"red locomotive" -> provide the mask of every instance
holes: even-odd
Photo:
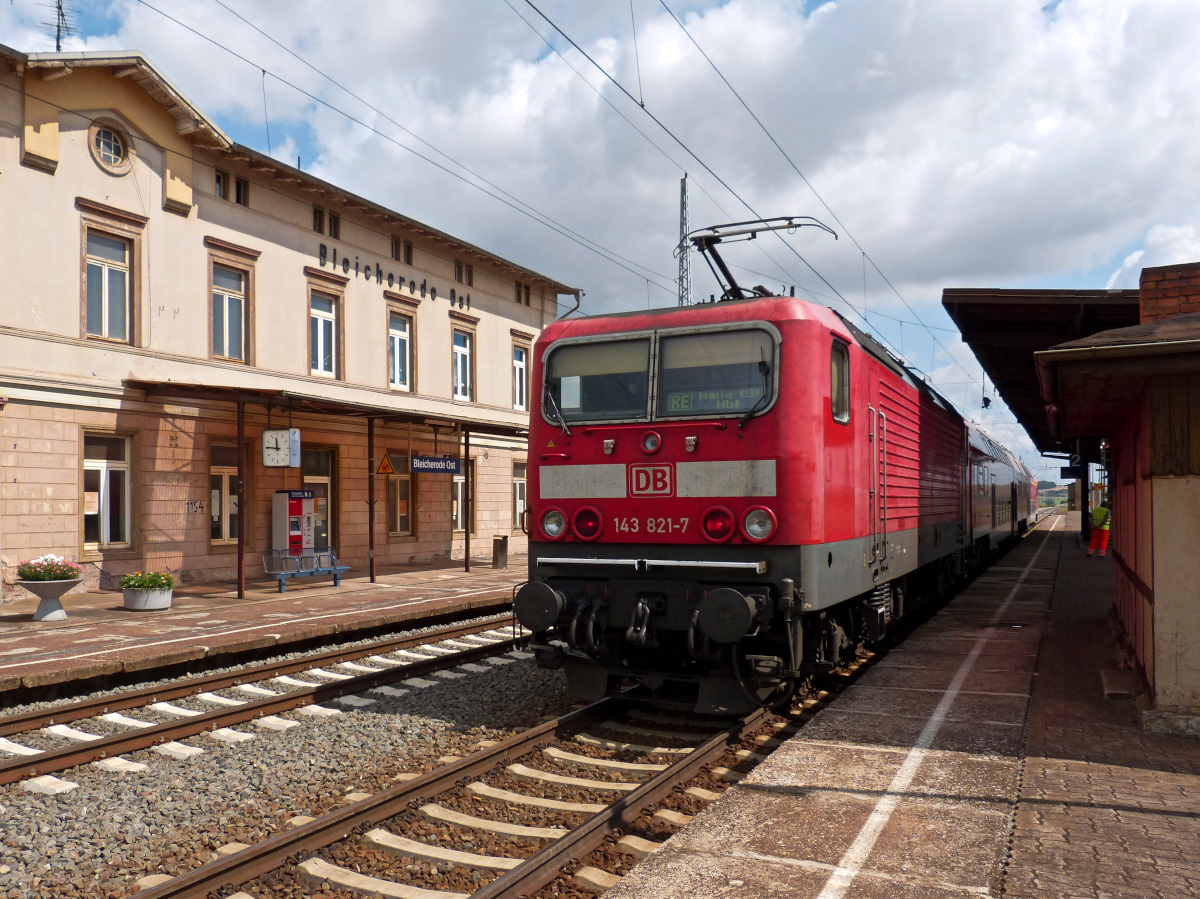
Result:
[[[1023,532],[1036,509],[1034,476],[1014,456],[968,424],[937,392],[870,337],[827,308],[797,298],[747,294],[728,276],[727,302],[557,321],[537,340],[533,378],[541,399],[530,418],[530,579],[516,593],[516,616],[533,632],[540,663],[564,667],[573,694],[594,699],[635,680],[651,697],[705,711],[730,711],[779,700],[798,677],[845,663],[862,641],[878,641],[909,604],[958,580],[1002,541]],[[730,235],[710,229],[707,251],[729,275],[710,244]]]

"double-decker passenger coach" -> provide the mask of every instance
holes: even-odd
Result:
[[[780,700],[802,676],[849,661],[862,641],[878,640],[914,597],[939,591],[1005,538],[1022,531],[1029,514],[1029,473],[1012,455],[966,424],[953,407],[876,342],[827,308],[792,297],[757,296],[653,311],[560,320],[546,329],[536,343],[533,376],[537,388],[530,429],[529,581],[517,591],[516,615],[535,635],[535,649],[542,665],[564,666],[572,693],[592,699],[636,682],[646,696],[707,711],[729,711]]]

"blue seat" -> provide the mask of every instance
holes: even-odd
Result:
[[[261,555],[265,573],[278,581],[278,593],[285,593],[288,579],[294,577],[304,577],[322,575],[332,575],[335,586],[339,586],[342,573],[350,570],[350,566],[339,565],[335,551],[328,550],[296,556],[291,555],[282,550],[264,550]]]

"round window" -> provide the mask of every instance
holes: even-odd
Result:
[[[133,145],[127,134],[112,123],[95,122],[89,130],[89,149],[96,162],[109,173],[122,176],[131,170],[134,157]]]

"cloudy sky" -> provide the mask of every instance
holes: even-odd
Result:
[[[832,306],[899,350],[969,416],[1048,477],[1061,463],[1040,459],[1001,402],[984,411],[982,374],[939,306],[943,287],[1134,288],[1141,267],[1200,259],[1200,122],[1200,11],[1193,0],[838,0],[834,2],[631,0],[524,0],[195,0],[73,0],[75,30],[63,49],[138,49],[234,138],[360,194],[584,290],[591,313],[675,304],[680,178],[688,173],[692,227],[765,216],[813,215],[838,231],[838,241],[814,229],[732,246],[725,253],[743,283],[790,288]],[[0,42],[28,52],[54,50],[47,0],[0,1]],[[700,259],[693,258],[693,285],[700,297],[720,290]]]

